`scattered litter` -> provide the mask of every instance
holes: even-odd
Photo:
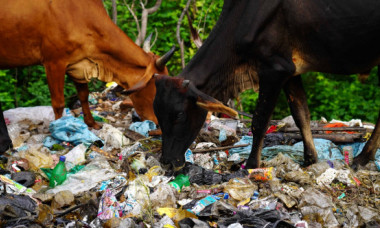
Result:
[[[244,163],[251,151],[252,135],[243,122],[211,116],[211,122],[207,122],[196,140],[185,153],[185,166],[178,170],[163,166],[160,162],[162,142],[160,136],[149,136],[149,131],[156,130],[156,125],[150,121],[139,122],[131,105],[113,93],[111,86],[101,93],[92,93],[89,97],[92,113],[96,121],[101,122],[102,128],[89,130],[84,122],[81,108],[65,110],[65,116],[55,121],[51,107],[38,107],[5,111],[8,130],[17,150],[10,150],[0,157],[0,223],[6,227],[28,227],[37,224],[48,227],[219,227],[239,228],[251,226],[262,227],[379,227],[380,161],[380,148],[376,154],[376,161],[355,171],[350,168],[354,159],[364,147],[365,141],[345,143],[319,138],[314,139],[320,162],[307,167],[303,167],[303,143],[298,139],[286,137],[286,129],[295,127],[293,119],[288,117],[269,127],[265,138],[261,168],[244,170]],[[314,121],[311,127],[331,136],[337,134],[333,126],[362,128],[365,124],[358,119],[346,123]],[[322,126],[329,126],[329,130],[324,130]]]

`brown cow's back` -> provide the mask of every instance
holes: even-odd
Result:
[[[74,0],[14,0],[12,1],[0,0],[0,21],[2,21],[0,28],[0,68],[7,68],[39,64],[43,64],[48,61],[55,61],[65,59],[68,65],[76,62],[86,57],[99,58],[105,57],[99,52],[106,52],[114,55],[125,63],[136,64],[142,66],[147,66],[149,59],[145,53],[136,50],[141,49],[112,22],[105,11],[101,1],[95,0],[82,0],[78,1]],[[141,53],[141,57],[133,58],[127,58],[133,53],[135,55]],[[116,66],[117,69],[122,66]]]
[[[101,0],[0,0],[1,7],[0,12],[0,69],[34,65],[40,64],[45,67],[52,103],[56,117],[59,118],[65,105],[63,91],[65,73],[74,80],[85,115],[85,122],[90,126],[98,127],[91,116],[87,101],[88,93],[87,82],[93,78],[108,82],[114,81],[126,89],[130,88],[142,80],[149,80],[156,73],[167,73],[167,69],[155,65],[158,57],[151,53],[146,53],[138,46],[119,28],[112,21],[105,10]],[[149,83],[149,87],[135,93],[131,98],[138,113],[143,120],[147,119],[157,122],[152,105],[155,93],[154,83]]]

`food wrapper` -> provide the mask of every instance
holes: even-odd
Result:
[[[29,188],[26,187],[5,176],[1,175],[0,176],[0,181],[8,185],[8,187],[14,191],[15,191],[16,194],[22,194],[31,195],[36,193],[33,189]]]
[[[116,198],[114,193],[109,189],[106,189],[106,190],[103,195],[100,203],[99,206],[98,216],[97,217],[102,220],[107,220],[112,218],[115,217],[117,218],[120,217],[120,212],[119,214],[120,207],[119,203]]]
[[[249,176],[247,176],[251,179],[258,181],[264,181],[262,182],[268,181],[273,179],[274,173],[273,167],[268,167],[270,168],[264,168],[248,169]]]

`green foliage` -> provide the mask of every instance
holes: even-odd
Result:
[[[376,123],[380,106],[380,90],[378,85],[377,66],[372,71],[367,81],[364,83],[359,82],[356,75],[337,75],[318,73],[308,73],[302,76],[308,99],[309,108],[311,115],[311,119],[318,120],[325,116],[328,120],[335,119],[344,120],[359,119],[370,122]],[[256,102],[259,95],[251,90],[241,93],[241,102],[245,112],[253,112],[256,106]],[[272,119],[281,119],[290,114],[285,95],[282,92],[277,103]]]
[[[378,84],[377,68],[374,68],[371,73],[368,79],[365,83],[360,83],[356,75],[344,76],[346,75],[333,75],[318,73],[310,73],[303,75],[305,86],[307,92],[310,110],[312,119],[320,119],[322,115],[328,119],[339,119],[343,120],[360,119],[374,123],[376,123],[379,107],[380,109],[380,90]]]
[[[308,97],[308,101],[312,119],[319,119],[323,116],[329,120],[333,118],[347,120],[358,117],[364,121],[375,122],[380,108],[380,91],[378,85],[378,78],[374,69],[366,83],[362,84],[357,80],[356,76],[341,76],[318,73],[310,73],[303,75],[304,84]],[[21,106],[50,105],[50,95],[46,80],[45,70],[42,66],[29,67],[6,70],[0,70],[0,101],[5,109]],[[156,39],[152,51],[158,55],[164,55],[174,44],[178,49],[168,65],[170,74],[174,76],[182,71],[179,47],[176,35],[177,23],[187,0],[164,0],[158,11],[149,15],[148,21],[147,34],[154,33],[152,42]],[[197,30],[202,40],[206,39],[219,17],[224,0],[197,0],[190,7],[190,14],[193,19],[193,25]],[[117,0],[117,24],[132,40],[136,40],[138,34],[136,22],[126,5],[132,7],[138,19],[141,18],[142,7],[138,0]],[[180,30],[180,35],[184,42],[185,50],[185,63],[188,63],[198,50],[191,39],[187,18],[185,17],[182,22]],[[259,95],[251,91],[241,93],[241,101],[245,112],[253,112]],[[281,119],[290,114],[285,96],[282,92],[278,101],[273,115],[273,119]],[[74,99],[76,94],[75,86],[70,80],[66,78],[65,89],[65,96],[67,104]],[[105,83],[98,81],[89,82],[90,91],[97,91],[103,89]],[[110,16],[112,7],[111,0],[103,0],[105,6]],[[153,7],[157,0],[147,0],[146,8]]]

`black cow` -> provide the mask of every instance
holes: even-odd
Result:
[[[0,154],[1,154],[8,150],[8,149],[13,147],[12,142],[8,134],[8,133],[2,110],[1,107],[1,102],[0,104]]]
[[[156,81],[157,92],[154,103],[154,109],[163,132],[163,162],[170,162],[176,166],[182,165],[184,160],[183,155],[186,149],[194,139],[206,116],[206,111],[196,105],[197,95],[205,93],[224,102],[245,89],[252,88],[259,92],[257,107],[253,114],[252,126],[253,140],[252,150],[246,165],[247,169],[259,167],[263,139],[281,89],[285,91],[293,117],[302,134],[304,143],[304,157],[306,165],[317,162],[317,156],[310,128],[310,115],[300,74],[311,71],[326,72],[340,74],[367,73],[380,62],[380,1],[375,0],[226,0],[220,17],[209,37],[178,78],[160,77]],[[380,146],[380,117],[370,139],[359,156],[355,158],[354,165],[363,165],[374,159],[376,149]],[[192,82],[191,86],[177,86],[187,79]],[[201,92],[192,88],[198,88]]]

